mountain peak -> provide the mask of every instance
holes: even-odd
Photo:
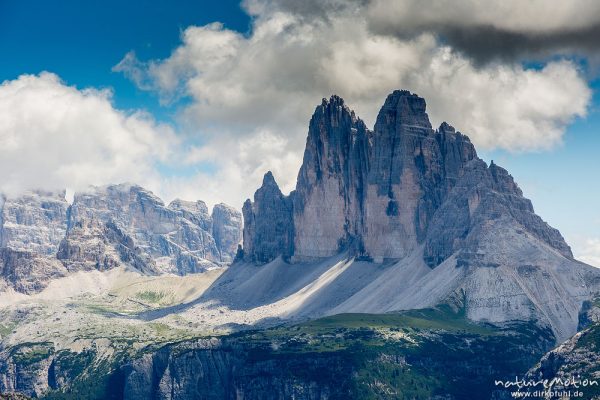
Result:
[[[254,194],[254,201],[247,199],[242,208],[244,223],[243,239],[244,243],[244,257],[249,261],[264,263],[272,260],[278,256],[289,256],[290,252],[292,227],[291,222],[291,201],[283,195],[275,181],[270,171],[264,175],[263,184]]]
[[[344,99],[337,95],[332,95],[329,100],[323,97],[321,104],[315,108],[311,121],[311,125],[314,120],[315,125],[326,121],[331,126],[336,127],[344,124],[344,121],[348,121],[353,124],[357,123],[364,125],[364,123],[357,118],[354,111],[349,108],[345,103]]]
[[[327,98],[323,98],[321,106],[326,107],[334,107],[339,106],[344,107],[345,103],[343,98],[335,94],[334,94],[330,96],[329,101]]]
[[[456,133],[456,132],[455,128],[446,122],[444,120],[444,123],[443,121],[438,129],[438,132],[444,134],[452,134]]]
[[[412,133],[427,134],[433,133],[431,124],[428,116],[426,112],[426,100],[406,90],[396,90],[387,96],[386,100],[377,117],[375,128],[376,135],[380,131],[385,131],[391,125],[396,127],[396,132],[408,134]]]
[[[378,115],[373,133],[348,107],[340,96],[334,95],[317,106],[310,122],[303,162],[298,175],[296,190],[289,196],[283,196],[269,171],[265,176],[262,187],[255,194],[254,201],[245,205],[245,216],[256,223],[244,231],[258,249],[263,245],[256,238],[260,233],[256,232],[262,214],[267,215],[267,204],[278,212],[270,217],[266,229],[276,220],[286,228],[285,240],[270,239],[269,250],[254,258],[266,262],[278,255],[293,256],[294,261],[331,256],[345,249],[378,260],[404,258],[425,244],[423,258],[430,267],[436,267],[459,249],[476,225],[484,222],[474,219],[479,211],[483,219],[501,214],[513,219],[515,224],[523,225],[536,237],[568,257],[570,252],[560,233],[548,226],[534,213],[530,201],[522,197],[522,193],[507,171],[493,164],[488,167],[478,156],[470,140],[445,121],[435,132],[432,128],[426,110],[426,100],[406,90],[397,90],[388,95]],[[452,212],[443,211],[446,207],[454,208]],[[247,248],[244,254],[253,258]]]
[[[560,233],[540,218],[507,171],[493,163],[488,166],[477,154],[470,139],[445,122],[434,132],[427,116],[425,99],[402,89],[390,94],[381,109],[373,132],[368,131],[337,95],[318,106],[310,122],[304,157],[295,190],[288,197],[264,184],[244,206],[244,260],[264,264],[282,256],[285,261],[323,265],[342,253],[377,264],[386,262],[387,268],[353,263],[356,274],[378,275],[362,289],[345,287],[341,282],[353,275],[344,273],[336,281],[336,297],[348,289],[350,297],[335,308],[333,312],[376,312],[431,307],[463,292],[468,318],[498,322],[517,320],[537,320],[551,326],[558,339],[572,334],[577,327],[577,308],[588,291],[582,283],[584,273],[597,280],[596,271],[574,261],[569,247]],[[272,263],[269,268],[285,268],[285,263]]]
[[[278,185],[275,180],[274,176],[271,171],[268,171],[263,177],[262,186],[264,187],[271,186],[279,188]]]

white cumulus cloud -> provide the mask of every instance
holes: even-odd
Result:
[[[589,238],[581,242],[574,242],[574,248],[575,256],[577,259],[589,264],[600,268],[600,238]]]
[[[132,51],[113,69],[126,75],[142,89],[157,92],[165,103],[186,96],[177,123],[181,133],[158,123],[142,112],[126,112],[113,107],[110,90],[80,89],[67,85],[54,74],[26,75],[0,84],[0,192],[15,193],[28,188],[81,188],[88,185],[130,181],[145,185],[169,201],[172,197],[201,198],[210,203],[225,201],[237,207],[255,191],[266,171],[271,169],[285,192],[293,189],[304,148],[309,118],[322,97],[339,94],[371,128],[377,113],[387,94],[398,88],[408,89],[426,98],[433,125],[447,121],[466,134],[482,149],[504,148],[513,151],[534,151],[548,149],[560,144],[567,126],[577,117],[585,116],[591,100],[591,91],[577,64],[557,57],[533,69],[515,61],[480,64],[439,37],[438,32],[422,29],[409,36],[374,28],[387,26],[381,2],[354,1],[294,2],[283,0],[250,0],[244,5],[252,17],[252,28],[246,35],[230,30],[217,22],[203,26],[191,26],[183,31],[180,45],[164,60],[139,60]],[[412,8],[389,7],[389,13],[422,25],[454,24],[452,14],[422,16]],[[456,8],[469,10],[468,24],[481,25],[489,19],[463,0]],[[558,29],[565,22],[551,14],[536,30]],[[506,30],[532,30],[525,17],[521,25],[497,27]],[[161,169],[158,164],[187,172],[175,177]],[[578,20],[577,27],[593,26],[593,14],[590,20]],[[493,12],[500,16],[514,11],[500,7]],[[575,12],[570,8],[559,15]]]
[[[131,181],[156,187],[159,177],[154,166],[159,160],[166,160],[176,139],[172,130],[168,127],[156,124],[148,115],[141,113],[128,114],[114,108],[110,102],[111,91],[90,89],[81,90],[63,83],[55,74],[43,73],[39,75],[23,75],[16,79],[3,82],[0,87],[0,192],[10,195],[16,195],[25,190],[34,189],[54,190],[67,188],[75,190],[84,188],[91,184],[98,185],[126,181]]]
[[[338,93],[370,127],[387,94],[398,88],[408,89],[426,98],[432,122],[436,125],[445,120],[469,136],[478,147],[487,149],[502,148],[512,151],[527,151],[548,149],[560,144],[566,128],[573,119],[585,115],[591,99],[591,92],[583,75],[574,62],[555,59],[538,68],[527,68],[518,62],[476,64],[468,57],[441,42],[435,34],[424,32],[407,38],[374,31],[372,26],[374,16],[363,12],[361,3],[352,8],[335,1],[317,9],[323,12],[322,18],[308,17],[297,3],[252,1],[245,5],[254,18],[251,32],[245,36],[215,23],[200,27],[192,26],[183,31],[181,44],[167,59],[140,61],[131,52],[114,68],[128,76],[142,88],[158,92],[165,101],[181,96],[188,96],[193,100],[182,112],[182,120],[189,124],[200,138],[205,148],[194,150],[196,161],[209,161],[217,167],[219,179],[209,183],[222,192],[229,192],[237,184],[238,196],[224,199],[236,204],[254,192],[264,171],[271,169],[280,183],[287,189],[293,188],[302,154],[310,115],[322,97]]]

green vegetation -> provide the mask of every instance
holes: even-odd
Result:
[[[120,314],[117,312],[113,309],[107,306],[98,304],[86,304],[85,307],[89,312],[104,315],[109,315]]]
[[[597,351],[600,346],[600,325],[596,324],[589,328],[580,338],[576,344],[576,348],[586,348],[592,351]]]
[[[12,348],[10,356],[11,356],[14,362],[20,366],[26,366],[34,364],[48,358],[54,351],[53,343],[43,342],[41,343],[24,343]]]
[[[71,375],[71,380],[66,388],[59,390],[54,390],[46,394],[42,399],[49,400],[113,400],[122,399],[122,393],[116,388],[122,388],[124,376],[118,370],[120,364],[125,360],[120,357],[110,360],[104,360],[94,363],[88,363],[86,368],[84,367],[83,371],[77,375]],[[76,365],[77,370],[82,367],[81,363]]]
[[[318,330],[319,329],[329,329],[342,327],[351,328],[360,328],[362,327],[372,329],[395,328],[403,328],[408,331],[429,330],[441,330],[445,331],[483,334],[492,334],[498,330],[494,327],[474,323],[465,318],[463,312],[456,312],[446,305],[443,305],[436,308],[384,314],[341,314],[316,320],[300,325]]]
[[[378,315],[368,314],[341,314],[292,326],[284,326],[262,331],[231,335],[251,349],[249,356],[253,363],[275,359],[288,363],[312,366],[315,359],[327,357],[340,359],[343,366],[350,366],[350,371],[340,366],[337,377],[330,377],[329,383],[344,380],[350,388],[351,398],[370,399],[392,398],[397,399],[427,399],[437,395],[451,394],[457,398],[488,398],[494,388],[492,380],[524,373],[552,344],[552,334],[529,324],[521,324],[501,329],[492,325],[476,324],[466,319],[463,310],[444,305],[436,308]],[[322,379],[321,373],[305,367],[297,370],[302,372],[300,378],[315,381]],[[287,373],[298,375],[296,369]]]
[[[268,375],[277,374],[276,382],[292,382],[296,385],[325,388],[331,399],[353,398],[366,399],[427,399],[438,396],[452,396],[457,399],[489,398],[494,389],[493,380],[521,375],[535,363],[552,342],[551,334],[530,324],[521,324],[503,328],[469,322],[460,307],[441,306],[437,308],[379,315],[365,314],[343,314],[292,325],[286,325],[264,330],[240,332],[220,337],[218,347],[211,348],[210,353],[224,351],[239,373],[238,379],[267,384],[272,381]],[[127,370],[121,367],[143,354],[162,349],[170,354],[169,358],[192,361],[201,359],[199,352],[207,351],[195,345],[189,332],[176,332],[164,323],[147,323],[143,328],[152,331],[157,340],[144,349],[134,350],[134,339],[111,338],[111,346],[115,351],[112,357],[100,357],[92,350],[77,354],[63,351],[55,354],[54,364],[68,386],[51,391],[45,398],[51,400],[68,399],[112,399],[122,392]],[[27,355],[29,362],[48,355],[50,350],[42,346],[18,353]]]
[[[162,291],[156,292],[158,291],[153,291],[148,290],[144,291],[138,292],[136,294],[136,298],[140,300],[152,303],[158,303],[165,299],[168,295],[168,294]]]
[[[16,326],[16,324],[8,324],[6,325],[0,324],[0,338],[3,338],[9,335],[13,330]]]
[[[597,381],[600,374],[600,367],[596,355],[600,347],[600,323],[595,323],[583,331],[576,343],[574,350],[568,355],[574,358],[570,360],[561,360],[559,355],[560,368],[558,370],[563,377],[580,377],[580,379],[593,379]],[[583,399],[600,399],[600,386],[592,385],[594,386],[588,386],[581,390],[583,394]],[[594,303],[594,307],[598,307],[596,298]],[[579,361],[575,361],[578,357]]]

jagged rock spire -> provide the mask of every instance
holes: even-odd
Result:
[[[444,121],[435,132],[429,120],[424,99],[405,90],[396,90],[388,96],[378,116],[372,133],[339,96],[334,96],[317,106],[310,122],[305,152],[295,191],[288,198],[273,188],[274,182],[272,175],[266,174],[262,187],[256,192],[254,204],[249,202],[245,205],[247,225],[244,238],[246,258],[267,262],[279,255],[299,260],[330,256],[345,250],[378,260],[403,258],[423,246],[423,258],[432,268],[466,245],[472,250],[478,246],[477,238],[471,234],[488,218],[506,216],[567,257],[572,256],[562,236],[536,216],[529,202],[507,172],[493,163],[489,167],[479,158],[471,141]],[[280,230],[275,232],[272,225],[275,220]],[[257,238],[266,237],[264,246]]]
[[[244,204],[242,210],[244,221],[243,239],[244,251],[245,260],[259,263],[269,262],[278,256],[290,257],[291,253],[292,218],[291,214],[292,210],[290,199],[283,195],[270,170],[264,175],[262,186],[256,191],[253,203],[249,198]]]

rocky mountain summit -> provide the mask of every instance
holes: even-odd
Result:
[[[395,91],[387,97],[372,131],[336,96],[321,102],[311,119],[303,162],[294,192],[282,194],[272,173],[266,173],[261,186],[243,206],[244,226],[239,212],[220,203],[210,213],[205,203],[176,200],[168,205],[140,186],[115,185],[76,194],[69,205],[63,193],[31,193],[16,199],[0,199],[0,393],[22,393],[32,397],[52,399],[283,398],[311,399],[382,398],[507,399],[511,392],[497,389],[495,380],[526,376],[548,378],[580,374],[598,378],[598,359],[600,270],[576,261],[560,233],[543,221],[505,168],[481,160],[469,138],[446,123],[432,129],[423,99],[406,91]],[[243,249],[237,248],[243,234]]]
[[[126,265],[142,272],[151,274],[166,273],[184,274],[198,272],[228,264],[234,259],[241,236],[241,213],[224,204],[215,205],[211,214],[204,202],[173,201],[168,206],[150,192],[136,185],[112,185],[75,194],[72,204],[67,203],[64,193],[32,192],[17,198],[3,198],[0,209],[0,289],[10,287],[19,292],[30,293],[43,289],[50,279],[83,270],[107,270],[120,265]]]
[[[435,267],[459,249],[469,248],[470,253],[476,252],[478,236],[477,227],[484,222],[508,216],[537,238],[567,258],[572,258],[571,250],[559,232],[551,227],[535,214],[531,202],[524,198],[521,191],[507,171],[493,163],[489,166],[479,158],[470,139],[445,122],[434,132],[425,111],[425,100],[406,91],[396,91],[388,96],[377,118],[374,131],[370,131],[340,97],[333,96],[317,107],[310,122],[304,160],[298,176],[297,189],[284,199],[270,173],[266,174],[262,187],[256,192],[254,208],[248,199],[245,208],[245,217],[254,223],[245,230],[244,244],[246,259],[261,262],[270,261],[279,255],[299,261],[334,255],[345,249],[352,249],[356,254],[376,260],[404,258],[419,246],[424,246],[424,258],[429,266]],[[270,224],[262,229],[261,220],[272,220],[274,210],[279,210],[274,229],[282,229],[286,232],[269,232]],[[255,247],[256,242],[270,248],[272,240],[256,240],[270,234],[278,239],[277,250]]]
[[[262,186],[244,206],[244,258],[247,263],[267,264],[280,256],[290,263],[309,263],[346,252],[357,260],[395,265],[404,272],[373,274],[373,280],[339,303],[331,312],[381,312],[432,306],[456,295],[465,296],[469,318],[494,322],[517,320],[538,320],[550,325],[559,339],[575,334],[581,303],[597,290],[600,278],[597,270],[574,260],[571,250],[560,233],[536,215],[532,205],[506,170],[492,162],[489,166],[479,158],[470,139],[445,122],[436,130],[432,128],[426,110],[425,100],[407,91],[395,91],[385,99],[372,132],[338,96],[323,100],[311,117],[303,163],[299,172],[296,188],[289,196],[282,195],[271,173],[266,174]]]

